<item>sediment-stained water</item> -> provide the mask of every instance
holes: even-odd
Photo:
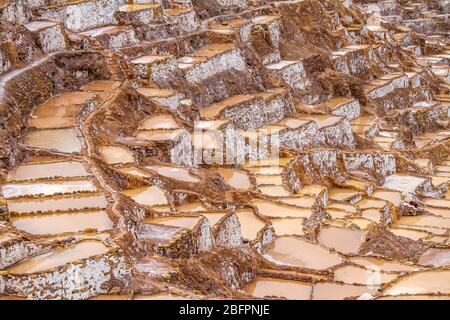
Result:
[[[162,190],[156,186],[151,186],[147,187],[139,188],[137,189],[127,190],[122,193],[131,198],[138,203],[143,205],[154,206],[164,205],[168,204],[167,198],[163,190]]]
[[[58,194],[67,194],[85,192],[94,192],[98,190],[97,188],[91,180],[74,180],[70,181],[58,181],[29,183],[7,184],[3,185],[2,189],[3,195],[6,199],[12,198],[43,195],[48,196]]]
[[[365,232],[360,230],[355,230],[342,228],[332,227],[323,227],[318,234],[317,241],[321,244],[327,247],[332,248],[339,252],[346,254],[357,254],[365,238]]]
[[[59,214],[37,215],[32,215],[12,217],[11,220],[12,225],[19,230],[35,235],[53,235],[65,233],[75,233],[86,230],[96,230],[100,232],[103,231],[113,229],[113,223],[106,212],[101,211],[88,212],[80,212]]]
[[[250,284],[246,287],[246,291],[251,295],[258,298],[270,297],[274,297],[285,298],[292,300],[309,300],[310,298],[312,288],[311,284],[288,280],[279,279],[263,278],[257,278],[254,282]]]
[[[7,269],[8,272],[15,274],[28,274],[50,270],[64,265],[71,262],[75,262],[80,260],[89,258],[104,254],[108,252],[109,248],[99,241],[83,241],[62,249],[56,249],[48,253],[37,256],[13,266]]]
[[[343,262],[342,258],[338,255],[318,245],[299,238],[289,237],[281,237],[276,239],[271,247],[265,251],[264,256],[275,263],[284,264],[289,266],[320,270],[330,268]]]
[[[430,270],[430,271],[419,272],[409,275],[403,277],[394,283],[385,290],[385,294],[390,295],[413,294],[428,294],[433,293],[450,294],[450,271],[444,271],[438,270],[434,271]]]

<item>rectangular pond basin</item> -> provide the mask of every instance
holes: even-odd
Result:
[[[71,263],[99,255],[106,254],[110,249],[103,242],[91,240],[87,240],[62,248],[54,250],[48,253],[36,256],[14,265],[4,271],[6,271],[15,274],[28,274],[46,271]]]
[[[146,187],[129,190],[124,191],[123,194],[129,197],[139,204],[143,205],[152,206],[156,206],[167,205],[168,201],[165,194],[163,190],[156,186],[150,186]]]
[[[67,178],[86,177],[91,175],[86,169],[82,163],[73,161],[69,161],[65,162],[60,162],[46,163],[34,164],[20,165],[8,175],[8,181],[22,181],[42,179],[61,178]]]
[[[39,130],[29,132],[25,139],[25,145],[30,147],[50,150],[54,150],[59,152],[68,153],[78,153],[82,150],[82,145],[80,140],[77,135],[76,131],[72,127],[67,129]]]
[[[52,181],[29,183],[6,184],[2,186],[3,196],[7,199],[19,197],[36,196],[41,195],[45,196],[49,196],[57,194],[68,194],[82,192],[93,192],[97,191],[97,188],[91,180],[70,180],[66,181]]]
[[[99,232],[109,230],[113,228],[113,223],[105,211],[90,211],[86,212],[82,212],[58,214],[52,214],[30,215],[12,217],[11,220],[12,225],[19,230],[35,235],[53,235],[67,233],[75,233],[90,229],[95,229]]]
[[[298,217],[309,218],[313,212],[312,209],[307,209],[285,204],[278,203],[266,200],[260,199],[255,199],[250,202],[250,204],[257,208],[258,212],[263,216],[269,218],[275,218]]]
[[[252,209],[239,209],[235,211],[241,225],[241,230],[242,236],[250,241],[255,240],[258,233],[266,226],[266,222],[257,216],[255,214]]]
[[[247,285],[245,289],[247,293],[257,298],[272,297],[284,298],[292,300],[310,300],[311,296],[312,289],[312,285],[309,283],[297,281],[273,278],[257,277],[255,281]]]
[[[44,212],[50,212],[73,211],[92,209],[105,209],[108,204],[106,197],[102,194],[96,194],[92,195],[61,196],[52,198],[22,199],[12,200],[8,201],[8,207],[11,214],[26,214]]]

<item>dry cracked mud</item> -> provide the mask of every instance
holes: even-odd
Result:
[[[0,299],[115,299],[134,300],[173,299],[450,299],[450,110],[450,65],[449,2],[445,0],[290,0],[0,0]]]

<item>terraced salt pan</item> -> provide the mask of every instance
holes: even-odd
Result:
[[[30,118],[28,123],[30,127],[34,127],[38,129],[59,129],[72,127],[76,126],[77,122],[73,117],[46,117],[44,118]]]
[[[158,294],[150,295],[137,295],[133,297],[133,300],[191,300],[187,298],[179,295],[167,293],[156,293]]]
[[[361,197],[360,193],[351,189],[337,188],[331,188],[329,191],[329,197],[331,200],[338,201],[351,201],[356,198]]]
[[[255,95],[237,95],[226,99],[219,103],[216,103],[209,106],[205,108],[200,111],[200,114],[202,118],[208,120],[212,120],[219,116],[222,111],[226,109],[242,103],[251,101],[251,100],[255,99]]]
[[[261,219],[254,214],[253,210],[249,209],[240,209],[235,212],[237,216],[241,225],[241,230],[242,236],[250,241],[256,239],[258,233],[264,228],[266,223]]]
[[[297,206],[303,208],[312,208],[318,199],[311,197],[299,197],[293,196],[291,197],[285,197],[276,199],[277,202],[280,202],[285,204]]]
[[[372,125],[377,118],[373,116],[360,116],[360,117],[353,119],[351,122],[352,125],[361,126],[368,126]]]
[[[357,256],[359,257],[349,257],[350,261],[361,266],[374,270],[379,268],[381,271],[388,272],[404,272],[419,271],[420,267],[409,265],[403,264],[399,262],[388,260],[383,259],[379,258],[365,257]]]
[[[388,201],[394,205],[397,206],[399,206],[402,200],[401,199],[401,194],[400,192],[386,191],[378,190],[380,191],[375,191],[372,195],[372,197],[382,199]]]
[[[121,83],[122,82],[116,81],[110,81],[107,80],[103,81],[95,81],[91,82],[82,88],[83,91],[94,92],[95,92],[102,101],[107,101],[115,91],[116,90],[120,87]]]
[[[212,131],[205,131],[207,132],[202,132],[202,134],[198,134],[194,133],[191,137],[192,141],[194,147],[198,149],[204,149],[221,150],[223,147],[223,140],[220,134],[220,132]]]
[[[444,172],[438,171],[436,174],[437,176],[446,178],[450,178],[450,172]]]
[[[379,270],[373,270],[352,266],[344,266],[339,268],[334,271],[334,280],[342,282],[349,284],[354,284],[365,285],[369,287],[374,286],[379,286],[382,284],[387,283],[393,280],[399,276],[383,272]]]
[[[141,124],[138,130],[146,130],[167,129],[178,129],[179,127],[173,116],[169,115],[157,115],[152,117],[151,117],[144,120]]]
[[[450,243],[450,236],[446,235],[433,235],[423,239],[426,241],[428,241],[437,244],[442,244],[446,245]],[[448,264],[447,262],[446,264]]]
[[[14,238],[11,234],[5,233],[0,233],[0,242],[5,241],[7,241]]]
[[[437,216],[441,216],[450,219],[450,209],[440,208],[428,207],[423,208],[428,211],[430,213]]]
[[[258,211],[258,213],[265,217],[274,218],[300,217],[308,218],[312,215],[312,210],[293,206],[289,205],[280,204],[260,199],[253,199],[250,204],[256,207]]]
[[[408,238],[416,241],[424,238],[430,235],[426,232],[418,228],[414,229],[410,229],[406,228],[405,227],[404,225],[400,225],[394,224],[390,229],[390,230],[394,235]]]
[[[247,285],[245,289],[247,293],[253,296],[258,298],[271,297],[283,297],[292,300],[310,300],[311,292],[312,288],[311,284],[297,281],[287,280],[282,279],[268,278],[258,277],[255,281]]]
[[[275,157],[271,158],[262,159],[254,160],[249,160],[244,166],[244,168],[254,167],[255,168],[259,168],[264,167],[268,169],[269,170],[277,170],[277,168],[284,167],[292,160],[292,158],[286,157]]]
[[[415,137],[414,140],[415,143],[417,148],[422,148],[429,144],[431,140],[430,139],[426,139],[418,137]]]
[[[247,167],[246,169],[256,175],[273,175],[278,176],[276,175],[281,175],[283,171],[283,167],[274,166],[270,166],[268,167]]]
[[[391,176],[386,177],[383,187],[389,189],[400,191],[405,193],[414,192],[420,185],[426,181],[426,179],[418,177],[410,176],[391,175]]]
[[[162,190],[156,186],[151,186],[147,187],[123,191],[125,192],[122,193],[131,198],[139,204],[144,205],[150,206],[154,206],[167,205],[168,201],[165,194],[163,190]]]
[[[415,225],[410,225],[402,224],[404,225],[393,224],[391,229],[396,228],[404,230],[412,231],[417,232],[424,232],[428,234],[430,233],[436,235],[443,235],[447,233],[447,229],[443,228],[431,227],[427,226]]]
[[[163,166],[159,166],[156,165],[152,166],[147,166],[144,168],[152,170],[156,172],[160,175],[173,179],[186,182],[191,182],[195,183],[200,181],[200,179],[192,175],[188,170],[184,168],[175,167]]]
[[[431,248],[427,250],[427,251],[423,253],[419,260],[419,264],[427,266],[436,266],[434,267],[443,266],[450,266],[450,249],[445,249]]]
[[[84,230],[83,233],[79,233],[61,234],[50,236],[45,235],[45,239],[49,241],[65,241],[69,238],[74,240],[75,241],[94,240],[103,241],[107,241],[111,236],[110,230],[108,230],[101,232],[93,232]]]
[[[344,284],[329,282],[322,282],[314,285],[313,290],[313,300],[342,300],[348,298],[357,298],[365,294],[369,294],[373,295],[377,292],[377,288],[373,287],[368,287],[365,285],[356,285]]]
[[[78,105],[69,105],[57,106],[44,104],[37,107],[36,108],[33,112],[32,117],[35,118],[41,118],[58,117],[62,118],[63,117],[74,117],[79,110],[80,110],[80,106]]]
[[[300,236],[304,235],[303,228],[303,222],[304,220],[300,218],[286,218],[284,219],[275,219],[271,221],[273,226],[275,230],[275,234],[278,236],[286,236],[293,235]]]
[[[270,136],[278,134],[285,129],[286,129],[286,127],[277,125],[270,125],[270,124],[259,128],[255,130],[245,131],[240,131],[239,134],[246,139],[250,140],[251,141],[257,141],[261,139],[266,136]]]
[[[448,295],[399,295],[397,296],[385,296],[377,298],[376,300],[450,300],[450,296]]]
[[[90,300],[95,300],[106,301],[111,300],[115,301],[126,300],[131,300],[131,297],[126,295],[122,295],[116,294],[118,295],[110,294],[103,294],[87,299]]]
[[[317,241],[321,244],[327,247],[332,248],[339,252],[346,254],[354,254],[358,253],[363,241],[365,236],[365,232],[360,230],[356,230],[341,228],[330,226],[325,226],[321,228],[317,238]]]
[[[292,194],[286,190],[283,186],[273,185],[261,185],[263,186],[259,186],[259,191],[264,195],[271,197],[290,197]]]
[[[450,219],[442,218],[444,217],[431,216],[421,215],[423,216],[405,217],[401,217],[397,222],[397,224],[401,225],[418,226],[425,226],[450,229]]]
[[[158,62],[162,62],[170,58],[171,58],[171,56],[157,55],[143,55],[145,56],[141,56],[132,60],[131,59],[131,63],[136,64],[153,64]]]
[[[350,213],[340,210],[332,209],[328,209],[328,207],[325,211],[330,215],[332,219],[345,219],[349,214]]]
[[[92,37],[97,37],[101,35],[112,34],[126,30],[126,27],[120,26],[111,25],[109,26],[104,26],[92,29],[82,32],[79,33],[82,35]]]
[[[200,221],[200,217],[196,216],[189,217],[185,216],[170,216],[170,217],[148,218],[147,218],[143,221],[148,224],[157,224],[169,226],[173,227],[189,229],[193,229],[198,223]]]
[[[25,145],[30,147],[43,149],[54,150],[59,152],[70,153],[78,153],[81,151],[82,147],[81,141],[79,139],[76,132],[72,127],[68,129],[62,129],[44,130],[32,131],[27,134],[24,141]]]
[[[94,192],[98,190],[94,183],[90,180],[70,180],[68,181],[54,181],[30,183],[26,183],[6,184],[2,186],[2,190],[4,198],[9,199],[19,197],[34,196],[41,195],[48,196],[58,194],[68,194],[82,192]]]
[[[79,91],[75,91],[73,92],[63,93],[63,94],[50,98],[45,104],[45,105],[50,106],[60,107],[61,106],[80,105],[86,103],[90,100],[94,99],[96,95],[95,93]]]
[[[201,212],[200,214],[205,217],[207,218],[210,223],[211,226],[213,226],[217,224],[227,213],[228,212]]]
[[[252,183],[251,183],[249,175],[244,171],[233,169],[222,168],[218,168],[214,170],[222,176],[227,184],[234,188],[238,190],[247,190],[251,188],[252,188]]]
[[[434,168],[436,168],[436,170],[443,172],[445,172],[450,173],[450,166],[438,165]]]
[[[169,206],[171,205],[161,205],[153,208],[156,212],[161,214],[162,213],[166,214],[167,213],[171,213],[172,211],[171,207]]]
[[[314,120],[317,124],[319,129],[325,128],[328,127],[335,125],[341,121],[342,121],[343,118],[342,117],[326,115],[318,115],[314,116],[309,116],[305,119]]]
[[[381,145],[382,146],[386,145],[388,146],[397,140],[396,138],[392,137],[381,136],[377,136],[375,137],[374,137],[373,141]]]
[[[26,300],[25,298],[12,296],[0,296],[0,301],[3,300]]]
[[[98,81],[93,81],[82,87],[82,91],[98,92],[113,91],[118,88],[121,84],[121,82],[120,81],[100,80]]]
[[[279,125],[289,127],[287,128],[295,129],[299,128],[304,125],[310,122],[309,120],[305,120],[297,118],[296,118],[287,117],[282,120],[278,122]]]
[[[100,241],[94,241],[90,240],[88,241],[84,241],[59,249],[54,250],[48,253],[36,256],[15,265],[5,270],[14,274],[30,274],[49,270],[80,260],[107,253],[110,249]]]
[[[180,58],[177,61],[177,65],[179,69],[184,70],[186,70],[192,68],[194,65],[199,64],[206,61],[206,59],[201,57],[191,57],[188,56]]]
[[[158,142],[168,141],[172,141],[175,140],[180,137],[180,135],[184,134],[187,132],[183,129],[177,129],[175,130],[161,130],[141,131],[137,133],[136,137],[139,139]]]
[[[176,211],[179,212],[201,212],[206,211],[209,209],[201,203],[199,202],[193,202],[191,203],[187,203],[176,206]]]
[[[426,198],[422,200],[425,204],[433,207],[444,208],[450,208],[450,200],[438,199],[428,198]]]
[[[12,200],[8,201],[8,207],[11,213],[19,214],[23,214],[45,212],[50,212],[73,211],[91,209],[105,209],[108,204],[106,197],[102,194],[92,195],[86,196],[82,195],[72,196],[61,196],[57,198],[23,199],[17,200]]]
[[[264,252],[264,257],[278,264],[280,264],[317,270],[321,270],[329,268],[339,264],[343,262],[342,258],[337,253],[332,253],[326,249],[320,246],[299,238],[289,237],[280,237],[275,240],[271,247]]]
[[[176,92],[172,90],[168,89],[152,88],[138,88],[137,91],[141,94],[149,98],[167,98],[172,97],[176,95]]]
[[[430,159],[422,158],[417,158],[419,159],[415,159],[414,162],[419,166],[423,168],[427,168],[429,167],[431,162]]]
[[[344,211],[348,214],[355,214],[357,211],[356,207],[350,204],[341,203],[337,202],[332,202],[328,204],[327,208],[332,209],[338,209]]]
[[[283,183],[282,176],[280,175],[257,175],[255,176],[257,185],[274,185],[281,186]]]
[[[363,181],[350,179],[351,180],[347,180],[344,184],[344,186],[348,187],[352,187],[357,189],[357,190],[366,192],[366,190],[368,190],[370,186],[370,184],[366,182]]]
[[[113,228],[113,223],[106,212],[102,211],[94,211],[92,212],[86,212],[42,215],[29,215],[16,217],[12,217],[11,220],[12,225],[19,230],[35,235],[52,235],[66,233],[74,233],[85,230],[92,229],[90,230],[96,229],[98,231],[105,231]]]
[[[164,225],[153,224],[150,222],[141,225],[141,229],[139,233],[139,239],[146,240],[154,242],[168,242],[172,240],[182,229],[175,227],[171,227]]]
[[[133,163],[134,159],[133,154],[131,150],[125,147],[117,146],[103,146],[105,147],[100,147],[99,150],[101,156],[103,160],[109,164],[122,164]]]
[[[235,18],[234,18],[230,21],[219,23],[211,22],[210,27],[214,29],[210,29],[212,30],[227,30],[234,33],[234,29],[236,29],[244,25],[249,23],[249,21],[245,19]]]
[[[369,229],[373,222],[373,221],[364,218],[350,217],[352,218],[348,218],[347,221],[355,225],[362,230],[367,230]]]
[[[56,22],[48,21],[33,21],[29,23],[28,23],[25,25],[27,29],[28,29],[31,31],[36,31],[53,26],[57,25],[57,23]],[[4,1],[3,0],[0,2],[2,5]],[[9,2],[7,1],[5,1],[5,2]]]
[[[379,134],[378,134],[380,137],[395,138],[399,136],[399,133],[395,131],[379,131]]]
[[[306,195],[312,197],[317,197],[322,194],[322,193],[327,191],[327,189],[325,186],[315,185],[304,185],[300,192],[299,191],[299,195]]]
[[[384,208],[387,204],[387,202],[383,200],[371,199],[363,199],[363,200],[358,202],[357,205],[360,209],[365,209],[376,208],[380,208],[378,209]]]
[[[437,293],[446,294],[450,294],[450,271],[430,270],[431,271],[418,272],[404,277],[392,285],[389,286],[384,292],[385,295],[421,294]]]
[[[73,161],[64,162],[46,163],[39,164],[21,165],[14,170],[8,174],[8,181],[22,181],[42,179],[60,178],[64,178],[87,177],[91,175],[88,173],[82,163]]]
[[[140,177],[148,177],[151,175],[139,168],[134,166],[128,166],[126,167],[117,169],[118,171],[123,173],[125,174],[132,175]]]

